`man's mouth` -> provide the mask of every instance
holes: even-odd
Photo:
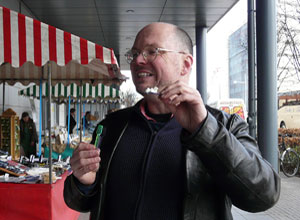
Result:
[[[154,74],[143,72],[141,72],[137,74],[138,78],[148,77],[153,75]]]

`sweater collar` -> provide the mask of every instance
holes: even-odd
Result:
[[[149,112],[149,109],[147,109],[147,105],[144,99],[140,102],[139,107],[139,108],[142,114],[147,120],[155,122],[159,122],[166,121],[164,122],[168,121],[167,118],[170,119],[174,118],[173,117],[173,114],[170,113],[166,114],[153,114]],[[158,117],[155,117],[156,116]],[[161,119],[163,120],[160,120]]]

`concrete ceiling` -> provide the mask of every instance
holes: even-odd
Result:
[[[158,21],[172,23],[178,25],[190,34],[195,45],[195,27],[200,26],[205,26],[210,30],[239,0],[23,0],[23,2],[37,19],[41,21],[109,48],[114,49],[116,55],[120,57],[120,64],[122,71],[129,68],[125,60],[124,55],[129,48],[131,48],[136,34],[142,27],[150,23]]]

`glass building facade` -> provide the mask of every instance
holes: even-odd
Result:
[[[247,31],[247,23],[246,23],[236,31],[229,36],[229,64],[229,98],[239,98],[243,99],[248,109],[248,54]]]

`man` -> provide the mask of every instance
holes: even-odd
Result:
[[[92,116],[90,111],[87,111],[82,119],[82,123],[84,128],[87,129],[91,126],[91,116]]]
[[[75,114],[75,110],[76,109],[72,108],[70,110],[70,121],[69,134],[73,134],[73,130],[76,125]],[[68,115],[66,118],[66,127],[68,127]]]
[[[246,211],[257,212],[265,210],[273,206],[279,198],[280,179],[268,163],[262,158],[255,141],[247,132],[247,125],[238,115],[230,115],[204,105],[201,96],[197,90],[187,86],[193,61],[191,40],[185,32],[174,25],[163,23],[153,23],[143,28],[138,34],[132,48],[127,54],[136,90],[145,97],[133,107],[112,113],[101,123],[105,127],[100,147],[101,151],[89,144],[81,144],[74,152],[71,162],[73,174],[68,177],[65,183],[64,196],[67,205],[73,209],[83,212],[91,211],[91,219],[154,220],[162,219],[171,220],[201,220],[232,220],[231,203]],[[146,93],[156,87],[159,93]]]
[[[34,122],[30,117],[28,113],[29,112],[23,112],[21,117],[20,124],[20,143],[21,147],[20,152],[21,150],[21,155],[25,156],[29,158],[32,155],[36,155],[36,143],[38,142],[38,138],[36,130],[36,126]]]

